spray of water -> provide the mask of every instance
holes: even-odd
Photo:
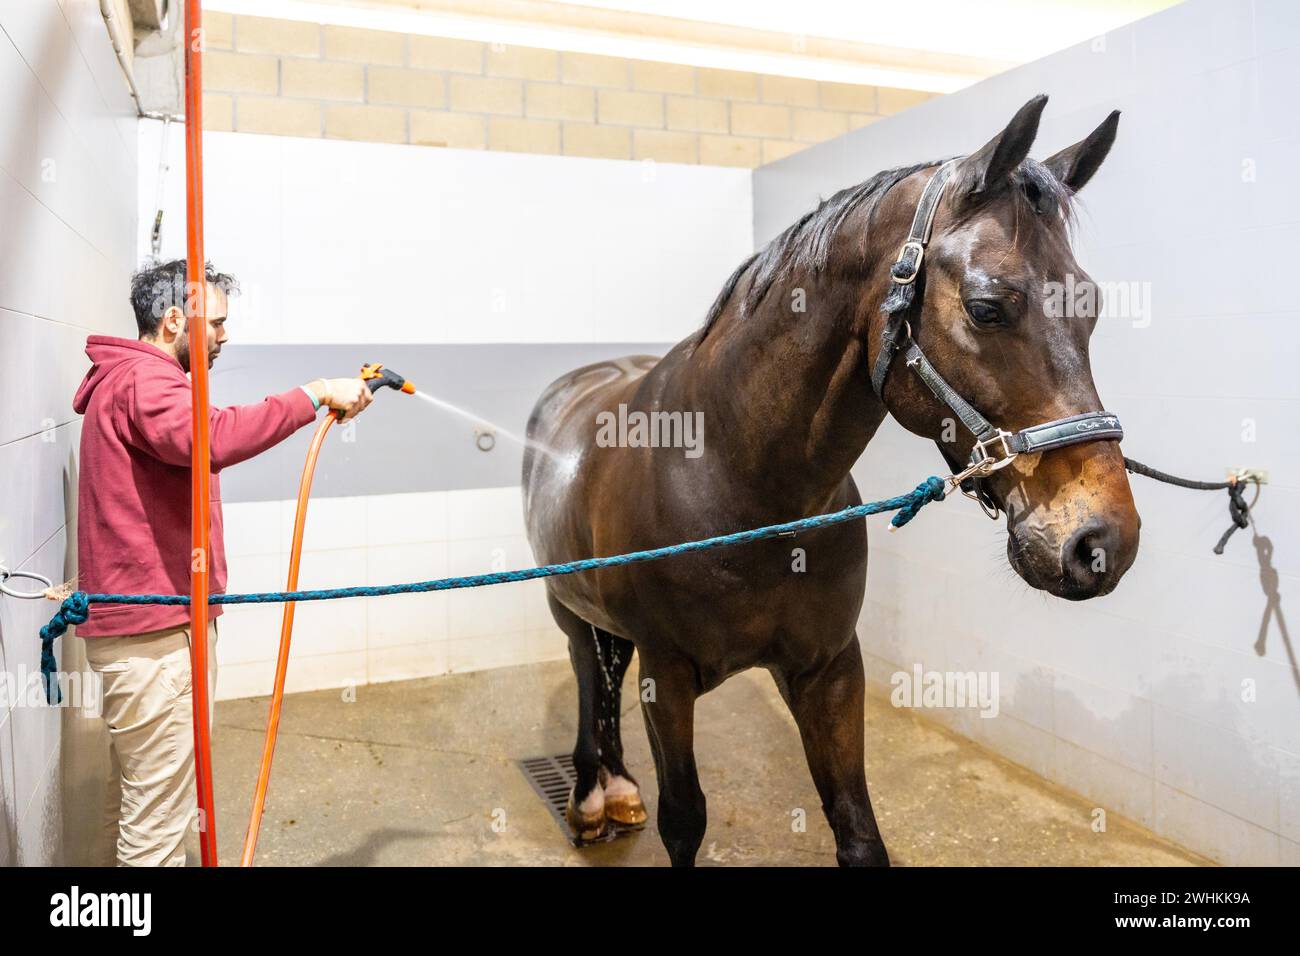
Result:
[[[576,459],[575,455],[562,453],[543,444],[518,435],[466,409],[418,390],[413,395],[440,409],[463,419],[475,425],[489,430],[496,435],[504,438],[524,448],[531,448],[537,452],[545,455],[566,466],[571,465]]]

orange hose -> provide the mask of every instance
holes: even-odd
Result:
[[[188,0],[185,9],[185,74],[187,257],[186,318],[191,360],[192,405],[191,598],[191,646],[193,725],[196,793],[199,817],[201,862],[204,867],[218,865],[209,717],[208,655],[210,512],[210,469],[207,322],[203,213],[202,119],[201,30],[201,0]]]
[[[283,700],[294,618],[295,602],[285,602],[283,612],[281,637],[271,704],[262,758],[241,859],[241,867],[252,867],[269,781]],[[310,491],[317,458],[327,432],[337,418],[332,411],[324,418],[315,434],[306,458],[299,488],[286,591],[297,590],[303,536]]]

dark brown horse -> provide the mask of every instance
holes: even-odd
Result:
[[[917,435],[936,441],[951,463],[967,460],[974,440],[899,358],[878,399],[871,385],[895,258],[936,163],[884,172],[825,201],[739,268],[728,280],[702,328],[661,358],[637,357],[578,368],[549,386],[530,417],[528,437],[551,451],[526,454],[523,474],[528,535],[539,561],[554,562],[660,546],[841,509],[861,501],[849,471],[888,413]],[[706,814],[693,751],[694,701],[730,676],[754,666],[770,670],[798,725],[810,768],[843,865],[889,862],[870,802],[864,772],[864,671],[855,629],[866,585],[867,537],[863,523],[853,521],[802,535],[806,567],[792,560],[792,541],[776,540],[546,580],[554,618],[567,634],[579,689],[579,733],[573,757],[579,779],[570,804],[570,824],[592,837],[610,821],[635,822],[645,817],[634,779],[623,763],[618,721],[620,686],[634,647],[639,655],[643,710],[659,783],[658,828],[674,865],[692,864],[705,833]],[[1086,139],[1041,163],[1027,159],[1046,97],[1028,103],[993,141],[958,163],[940,202],[908,326],[913,339],[957,392],[999,427],[1012,430],[1101,408],[1087,357],[1095,315],[1061,317],[1045,303],[1050,283],[1089,281],[1072,256],[1068,230],[1073,195],[1099,167],[1114,140],[1116,113]],[[1029,585],[1076,601],[1111,591],[1135,558],[1139,525],[1118,443],[1098,441],[1020,457],[984,480],[985,493],[1006,515],[1010,564]],[[691,450],[682,421],[707,425],[702,446]]]

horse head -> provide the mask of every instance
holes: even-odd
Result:
[[[1004,436],[1046,422],[1080,430],[1096,427],[1109,436],[1112,417],[1080,417],[1103,409],[1089,366],[1089,342],[1101,308],[1094,284],[1074,259],[1070,238],[1074,197],[1098,169],[1114,141],[1119,113],[1113,113],[1087,138],[1040,163],[1028,158],[1046,97],[1036,97],[1019,110],[1007,127],[979,150],[944,167],[928,241],[920,252],[896,254],[919,205],[937,192],[925,188],[938,173],[933,164],[912,172],[894,184],[873,208],[867,234],[876,254],[865,259],[874,263],[858,315],[870,362],[888,373],[876,382],[885,407],[909,431],[933,439],[956,472],[987,453],[990,462],[969,479],[989,512],[1005,512],[1010,566],[1031,586],[1075,601],[1111,592],[1136,557],[1140,524],[1117,440],[1093,440],[1037,451],[994,446],[975,453],[976,438],[959,409],[963,403]],[[891,322],[915,349],[886,352]],[[914,374],[923,361],[934,375]]]

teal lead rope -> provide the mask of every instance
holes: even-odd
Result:
[[[372,597],[488,586],[656,560],[681,554],[795,534],[885,512],[897,511],[890,523],[895,528],[904,527],[927,503],[945,499],[944,481],[932,475],[908,494],[793,521],[654,549],[519,570],[381,586],[361,586],[321,590],[212,595],[209,602],[215,605],[299,602],[357,597]],[[134,595],[76,592],[64,600],[59,610],[39,632],[42,640],[41,669],[47,699],[52,705],[62,699],[55,676],[57,667],[53,644],[56,639],[64,634],[69,626],[84,624],[94,603],[137,605],[190,605],[190,595]]]

